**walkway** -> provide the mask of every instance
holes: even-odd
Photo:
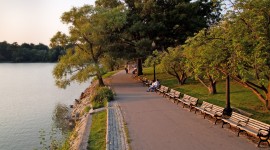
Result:
[[[112,87],[117,94],[116,99],[121,109],[129,131],[129,136],[131,140],[131,150],[176,150],[180,149],[187,150],[214,150],[218,149],[223,150],[258,150],[255,143],[253,143],[247,140],[243,136],[237,137],[235,132],[227,129],[222,129],[220,124],[214,125],[212,121],[204,120],[201,115],[195,115],[194,112],[189,112],[188,110],[176,105],[159,95],[153,92],[146,92],[146,87],[143,87],[141,83],[132,79],[130,74],[125,74],[123,70],[114,76],[112,80]]]
[[[108,133],[106,139],[107,137],[107,142],[106,149],[109,150],[126,150],[128,149],[128,145],[126,139],[127,139],[125,133],[123,118],[121,111],[117,103],[117,101],[114,101],[109,103],[108,112],[107,111],[108,115],[107,128]]]

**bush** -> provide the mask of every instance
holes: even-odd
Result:
[[[95,102],[99,102],[108,101],[108,102],[113,100],[114,98],[114,97],[113,93],[111,89],[107,87],[100,87],[100,89],[99,87],[95,93],[92,98],[92,102],[95,101]]]
[[[114,99],[114,95],[111,89],[107,87],[101,87],[97,89],[96,89],[95,93],[92,97],[91,100],[93,108],[94,109],[100,108],[105,106],[107,102],[112,101]]]

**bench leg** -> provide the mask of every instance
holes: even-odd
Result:
[[[206,113],[204,113],[204,120],[206,117]]]
[[[242,131],[239,127],[238,129],[238,134],[237,135],[239,138],[240,133],[245,131],[243,129]]]
[[[219,119],[215,118],[215,123],[213,124],[217,125],[216,124],[218,120]]]
[[[222,121],[222,129],[226,123],[227,124],[226,122]]]
[[[269,140],[268,142],[269,137],[265,139],[262,139],[260,136],[259,138],[260,140],[257,146],[258,147],[260,147],[260,144],[263,142],[267,142],[268,146],[269,148],[270,146]]]

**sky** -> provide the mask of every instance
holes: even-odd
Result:
[[[78,7],[82,6],[86,4],[94,5],[95,0],[0,0],[0,42],[6,41],[11,44],[11,43],[16,42],[19,44],[26,43],[32,43],[37,44],[42,43],[48,45],[50,44],[50,39],[54,36],[57,31],[68,33],[68,26],[62,23],[60,18],[64,12],[69,11],[73,7]]]

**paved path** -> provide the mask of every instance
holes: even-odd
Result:
[[[109,150],[128,150],[127,138],[126,137],[124,126],[123,117],[117,101],[114,101],[109,103],[108,112],[107,110],[108,115],[107,128],[107,142],[106,149]]]
[[[128,128],[131,141],[131,150],[177,150],[181,149],[186,150],[241,150],[250,150],[252,149],[257,150],[256,144],[246,139],[243,136],[237,137],[235,132],[228,129],[222,129],[220,124],[214,126],[213,122],[208,119],[204,119],[201,115],[195,114],[173,103],[159,95],[153,92],[146,92],[146,87],[143,87],[141,83],[132,79],[130,74],[125,74],[123,70],[114,76],[112,80],[112,87],[117,94],[117,101],[120,106],[126,123]]]

